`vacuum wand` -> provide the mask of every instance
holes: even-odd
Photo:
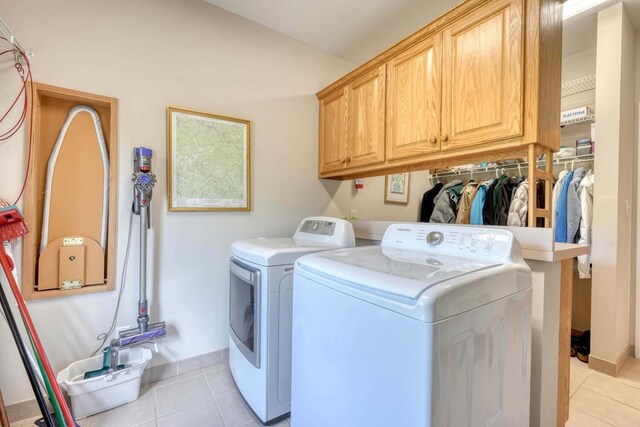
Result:
[[[156,182],[155,174],[151,170],[152,149],[137,146],[134,150],[134,159],[133,163],[134,169],[132,176],[133,188],[133,200],[132,213],[140,216],[140,264],[138,314],[137,319],[138,327],[120,333],[118,338],[111,341],[111,348],[117,347],[121,348],[128,347],[166,336],[166,322],[160,322],[149,324],[147,293],[147,234],[150,227],[150,206],[153,188]],[[117,358],[112,355],[112,361]]]

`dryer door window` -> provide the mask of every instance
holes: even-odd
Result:
[[[242,263],[232,258],[230,265],[230,299],[229,316],[231,336],[239,349],[249,362],[259,369],[260,362],[259,356],[260,314],[260,270]]]

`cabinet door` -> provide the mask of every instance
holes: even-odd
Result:
[[[349,85],[349,138],[346,167],[357,167],[379,163],[384,161],[385,135],[385,66],[383,65],[358,78]]]
[[[443,50],[442,149],[447,150],[476,145],[522,135],[523,129],[523,21],[522,0],[496,0],[472,13],[443,31]]]
[[[427,39],[390,60],[388,64],[387,121],[387,159],[391,160],[421,155],[440,150],[439,138],[440,134],[441,82],[440,77],[441,55],[441,37],[438,33],[435,37]]]
[[[320,101],[320,118],[319,141],[319,160],[320,172],[324,173],[341,169],[345,166],[347,143],[348,115],[348,89],[345,87],[336,90]]]

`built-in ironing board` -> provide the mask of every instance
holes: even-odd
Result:
[[[92,107],[80,105],[71,109],[61,129],[48,161],[41,234],[38,289],[65,289],[105,283],[105,262],[104,253],[107,239],[109,180],[109,160],[99,115]]]

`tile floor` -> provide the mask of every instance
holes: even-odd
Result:
[[[570,376],[570,418],[566,425],[568,427],[579,427],[622,426],[626,427],[640,426],[640,360],[629,358],[619,376],[615,378],[588,369],[587,365],[572,357]]]
[[[222,427],[253,427],[261,425],[253,416],[244,403],[232,379],[227,361],[212,366],[146,385],[141,388],[139,400],[78,421],[80,427],[176,427],[199,426]],[[12,423],[10,427],[26,427],[34,425],[35,418]],[[275,427],[290,427],[289,419],[276,423]]]
[[[80,427],[153,427],[209,426],[214,427],[253,427],[261,425],[246,407],[239,394],[231,377],[227,362],[222,362],[212,366],[143,386],[140,397],[137,401],[79,421]],[[619,426],[623,427],[640,426],[640,360],[630,358],[617,379],[589,369],[576,358],[571,358],[570,417],[566,427],[602,427]],[[36,418],[12,423],[10,427],[29,427]],[[276,423],[274,427],[289,427],[289,419]]]

